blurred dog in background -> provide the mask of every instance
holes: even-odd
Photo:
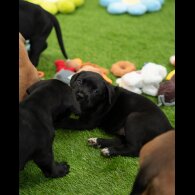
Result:
[[[46,41],[48,37],[51,32],[53,27],[55,28],[56,33],[59,45],[63,55],[67,60],[69,58],[68,57],[64,47],[61,31],[59,23],[54,15],[51,14],[38,5],[25,1],[20,0],[19,3],[19,30],[26,40],[29,40],[30,44],[29,58],[34,66],[38,66],[39,59],[41,52],[47,48],[47,43]]]
[[[31,62],[28,56],[28,54],[25,47],[25,40],[23,36],[19,33],[19,102],[23,100],[26,95],[27,95],[26,90],[29,87],[34,83],[40,80],[39,79],[38,73],[36,69]]]

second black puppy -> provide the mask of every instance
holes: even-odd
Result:
[[[61,128],[76,129],[80,130],[91,129],[98,127],[108,133],[117,135],[117,139],[90,138],[88,141],[90,145],[102,148],[102,154],[105,156],[115,156],[119,155],[126,156],[138,156],[141,148],[144,144],[158,135],[171,129],[171,125],[163,112],[151,101],[145,97],[118,87],[116,87],[106,82],[99,74],[90,71],[86,72],[85,71],[75,74],[72,78],[70,84],[80,105],[82,114],[78,120],[70,119],[55,123],[56,127]]]
[[[54,162],[54,158],[52,146],[53,141],[54,137],[54,130],[53,123],[58,117],[63,116],[69,115],[70,112],[79,113],[80,109],[78,104],[75,100],[70,87],[62,82],[54,79],[50,80],[40,81],[34,84],[27,90],[30,95],[26,97],[24,101],[19,104],[19,170],[22,170],[27,162],[27,161],[32,160],[35,162],[42,171],[46,177],[61,177],[67,174],[69,170],[69,165],[66,163],[60,163]]]
[[[62,37],[60,26],[55,16],[46,11],[41,7],[40,6],[26,1],[20,0],[19,3],[19,31],[26,40],[30,40],[30,48],[29,57],[33,65],[37,66],[39,61],[39,57],[42,51],[46,49],[47,47],[47,43],[46,41],[54,26],[60,47],[60,48],[65,58],[68,59],[68,57],[65,50]]]

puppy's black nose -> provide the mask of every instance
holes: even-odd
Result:
[[[84,94],[80,92],[77,92],[76,96],[78,100],[80,100],[84,99]]]

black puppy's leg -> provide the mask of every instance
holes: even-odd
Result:
[[[125,135],[125,145],[122,147],[110,147],[102,149],[101,152],[104,156],[119,156],[117,155],[125,156],[138,157],[139,155],[140,150],[143,145],[148,139],[152,135],[151,132],[152,126],[150,126],[154,124],[154,122],[155,121],[151,120],[151,116],[146,113],[135,113],[131,114],[127,117],[126,122],[124,127]]]
[[[137,152],[132,150],[130,146],[126,145],[126,141],[124,136],[120,136],[122,137],[119,137],[112,139],[93,138],[88,139],[89,146],[90,145],[99,148],[104,148],[101,150],[101,154],[104,156],[119,156],[117,155],[126,156],[137,156],[138,154]],[[134,148],[133,146],[132,148]]]
[[[117,156],[121,155],[119,156],[126,156],[137,157],[139,153],[140,152],[131,149],[131,147],[124,145],[119,146],[121,147],[107,147],[102,149],[101,152],[102,155],[108,157]]]
[[[107,147],[120,146],[122,143],[123,145],[124,139],[125,138],[121,136],[119,139],[119,137],[111,139],[97,138],[89,138],[88,140],[88,144],[91,146],[98,148],[103,148]]]
[[[103,148],[101,151],[102,155],[107,156],[126,156],[137,157],[139,156],[139,152],[142,145],[142,141],[140,138],[141,135],[140,132],[143,132],[141,128],[138,123],[130,124],[128,121],[128,125],[126,125],[124,129],[125,131],[124,141],[123,142],[124,144],[119,147],[116,146]]]
[[[63,129],[80,130],[91,130],[97,127],[97,124],[93,121],[91,120],[87,121],[83,121],[79,119],[68,118],[67,120],[66,118],[60,121],[56,121],[54,124],[55,129]]]
[[[52,150],[51,148],[48,152],[48,150],[43,152],[43,151],[38,154],[34,160],[34,161],[42,171],[46,177],[56,178],[58,177],[62,177],[66,175],[69,171],[69,166],[66,162],[60,163],[54,162],[54,159]]]
[[[33,65],[36,66],[38,65],[39,59],[41,52],[45,50],[47,48],[47,44],[45,38],[41,38],[37,39],[35,41],[33,40],[32,39],[30,43],[31,45],[29,55],[29,57]]]

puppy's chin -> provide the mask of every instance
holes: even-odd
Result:
[[[87,102],[83,102],[85,101],[81,102],[80,103],[81,111],[84,112],[91,111],[94,107],[91,103]]]

